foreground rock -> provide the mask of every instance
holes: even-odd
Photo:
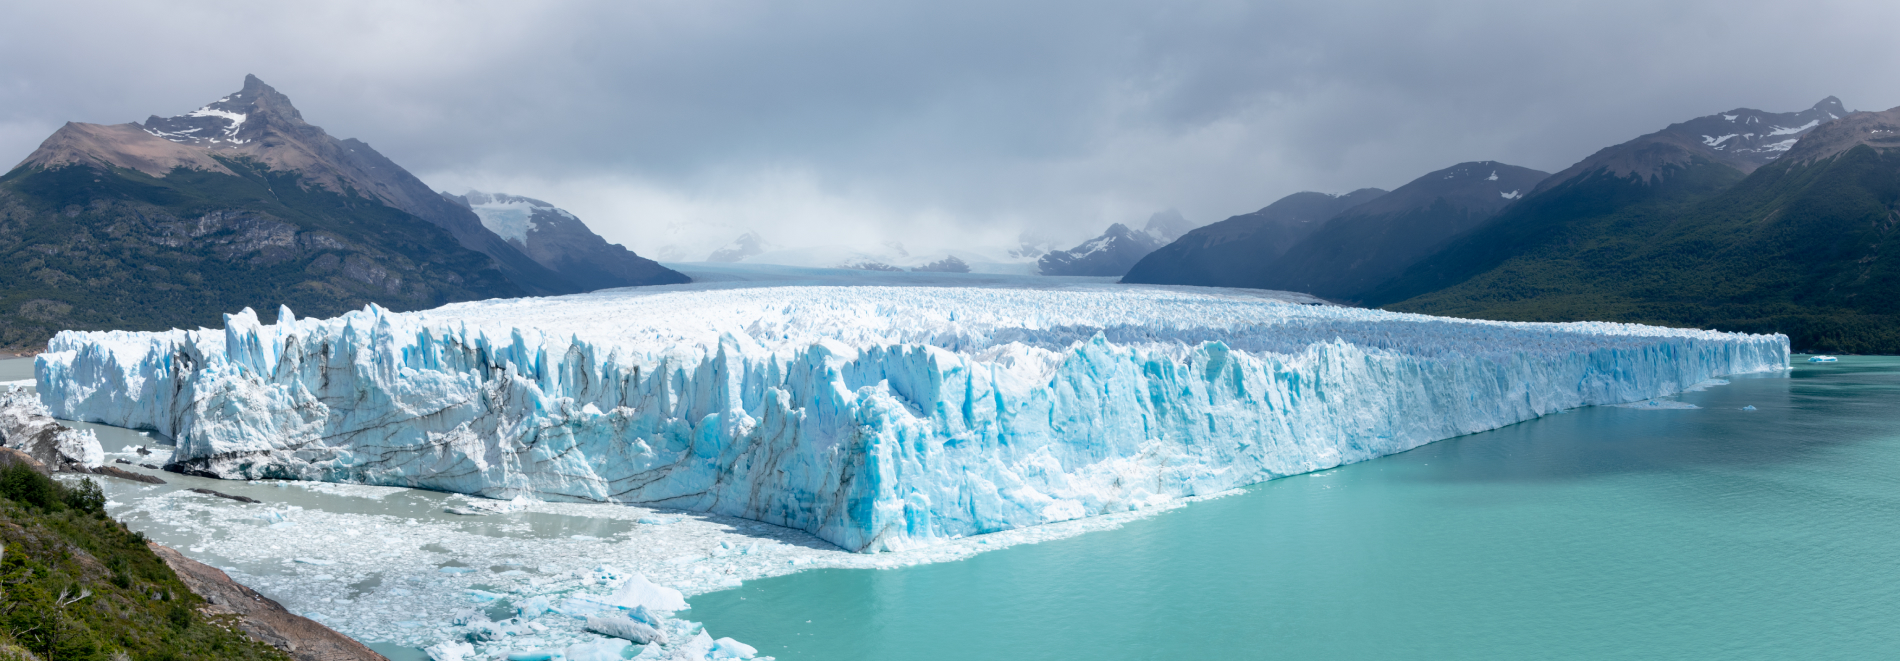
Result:
[[[179,576],[189,589],[209,603],[200,610],[209,615],[237,615],[240,619],[239,628],[252,637],[283,650],[299,661],[388,661],[361,643],[307,618],[292,614],[278,603],[232,580],[222,571],[191,559],[168,547],[153,543],[149,546]]]

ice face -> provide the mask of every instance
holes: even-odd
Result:
[[[62,332],[36,363],[39,396],[60,417],[156,431],[178,442],[172,459],[182,470],[222,477],[270,477],[429,488],[491,497],[643,503],[740,517],[798,528],[855,551],[899,550],[975,534],[1139,509],[1271,479],[1356,462],[1574,407],[1645,401],[1721,375],[1787,368],[1787,338],[1602,323],[1541,324],[1468,321],[1285,302],[1255,293],[1098,285],[1040,289],[911,287],[685,287],[456,304],[424,313],[391,313],[374,307],[332,319],[261,324],[250,310],[227,316],[224,331]]]

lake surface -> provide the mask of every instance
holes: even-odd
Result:
[[[757,581],[693,599],[690,617],[782,659],[1135,659],[1288,658],[1596,659],[1881,658],[1900,646],[1900,358],[1846,358],[1835,364],[1800,364],[1787,376],[1746,378],[1679,398],[1702,409],[1585,408],[1317,474],[1282,479],[1108,531],[983,554],[963,561],[891,570],[822,570]]]

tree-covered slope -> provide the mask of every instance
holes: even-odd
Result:
[[[91,164],[17,168],[0,179],[0,347],[31,347],[63,329],[155,330],[217,325],[222,314],[248,307],[269,311],[284,303],[300,314],[333,315],[373,302],[392,309],[420,309],[454,301],[523,295],[485,255],[463,247],[444,228],[344,188],[344,194],[304,183],[297,174],[269,168],[251,159],[217,157],[223,171],[177,167],[159,178],[128,168]]]
[[[144,537],[105,515],[104,498],[96,485],[64,486],[19,462],[0,468],[0,659],[99,661],[126,659],[133,661],[288,659],[287,655],[236,630],[233,622],[210,618],[197,610],[203,603],[148,546]]]
[[[1671,186],[1683,195],[1658,195],[1641,183],[1599,174],[1541,202],[1548,208],[1524,211],[1517,221],[1544,220],[1536,227],[1495,226],[1473,236],[1386,288],[1390,309],[1483,318],[1548,321],[1600,319],[1789,334],[1797,350],[1861,353],[1900,353],[1900,273],[1896,273],[1895,230],[1900,228],[1900,152],[1856,143],[1833,153],[1802,159],[1797,151],[1728,187],[1721,172],[1675,177],[1699,184]],[[1615,204],[1648,193],[1643,204]],[[1817,129],[1816,142],[1839,141]],[[1706,196],[1693,191],[1719,188]]]
[[[1538,185],[1549,173],[1492,161],[1461,163],[1420,177],[1375,200],[1350,208],[1327,221],[1322,227],[1287,250],[1279,259],[1271,260],[1260,280],[1248,286],[1302,292],[1337,300],[1349,300],[1382,283],[1448,243],[1452,238],[1485,222]]]

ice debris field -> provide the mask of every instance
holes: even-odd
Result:
[[[391,487],[274,480],[235,482],[160,472],[170,450],[146,434],[96,427],[110,463],[167,480],[163,486],[104,479],[110,513],[128,526],[230,574],[232,578],[357,640],[431,650],[438,661],[511,658],[617,659],[636,649],[647,658],[717,658],[719,651],[700,648],[718,639],[681,614],[670,590],[684,597],[737,587],[746,581],[817,568],[885,569],[962,559],[980,552],[1105,529],[1185,503],[1004,532],[896,553],[852,554],[800,531],[728,517],[619,505],[495,500]],[[634,579],[664,601],[634,600],[648,611],[638,620],[664,635],[665,643],[629,648],[635,609],[616,597]],[[248,504],[191,490],[208,489],[260,501]]]
[[[36,362],[37,390],[55,416],[152,431],[175,440],[175,467],[195,474],[238,479],[294,479],[424,488],[496,498],[641,504],[735,517],[803,530],[851,552],[905,550],[991,532],[1151,507],[1187,497],[1356,462],[1574,407],[1648,401],[1723,375],[1787,369],[1787,338],[1605,323],[1540,324],[1469,321],[1289,302],[1256,293],[1106,285],[1041,287],[689,286],[457,304],[413,314],[371,308],[330,319],[296,319],[288,309],[267,325],[249,311],[227,316],[224,330],[61,333]]]

